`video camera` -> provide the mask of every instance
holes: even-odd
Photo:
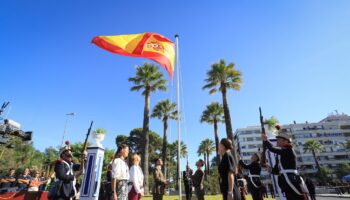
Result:
[[[17,137],[21,139],[23,141],[31,141],[32,139],[32,131],[29,131],[25,132],[20,129],[21,125],[13,120],[7,119],[5,119],[3,124],[0,124],[0,145],[7,145],[8,148],[13,148],[14,146],[10,144],[9,144],[12,138],[13,137]]]

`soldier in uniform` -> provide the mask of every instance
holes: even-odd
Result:
[[[277,154],[276,159],[275,165],[272,169],[268,166],[269,170],[272,174],[279,175],[278,180],[278,184],[282,191],[285,195],[287,200],[304,200],[305,196],[303,193],[301,185],[303,182],[296,168],[296,155],[292,146],[291,141],[292,143],[291,136],[286,133],[281,131],[279,126],[277,124],[276,128],[278,131],[278,135],[276,136],[277,140],[277,147],[273,147],[272,143],[268,140],[266,135],[262,133],[263,144],[273,153]]]
[[[54,170],[56,175],[56,177],[59,181],[59,187],[57,187],[58,191],[53,199],[58,200],[69,200],[75,198],[75,197],[77,193],[75,185],[76,183],[76,177],[80,176],[83,172],[78,170],[80,170],[80,164],[74,164],[72,161],[72,156],[73,158],[72,151],[73,151],[68,141],[65,142],[66,146],[62,147],[59,152],[60,158],[60,160],[57,160],[55,166]],[[83,155],[83,156],[85,160],[86,155],[85,151]]]
[[[168,181],[165,179],[161,169],[163,164],[162,159],[159,158],[155,160],[155,165],[156,165],[155,169],[153,173],[154,180],[154,184],[152,192],[153,196],[153,200],[162,200],[165,192],[165,188],[168,184]]]
[[[186,195],[186,200],[191,200],[192,198],[192,186],[193,186],[192,182],[191,177],[193,173],[193,172],[189,165],[187,163],[186,170],[187,171],[183,171],[183,175],[185,191]]]
[[[262,195],[260,191],[260,187],[262,186],[260,179],[261,167],[260,162],[259,164],[260,159],[259,155],[256,153],[254,153],[251,158],[251,164],[248,165],[244,163],[240,158],[239,163],[244,169],[248,169],[249,170],[248,181],[248,186],[249,190],[251,193],[253,200],[263,200]]]

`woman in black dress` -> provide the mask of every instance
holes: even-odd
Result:
[[[260,189],[260,188],[262,185],[260,180],[261,166],[259,162],[260,159],[258,154],[256,153],[254,153],[251,158],[251,164],[248,165],[246,164],[241,160],[239,160],[239,164],[245,169],[247,169],[249,170],[248,181],[248,186],[249,190],[252,195],[253,200],[261,200],[263,199],[262,196]]]
[[[218,169],[220,177],[220,189],[223,196],[223,200],[240,200],[240,194],[238,189],[237,182],[235,179],[236,167],[234,163],[234,159],[231,153],[232,148],[232,144],[231,140],[225,138],[220,141],[219,150],[219,151],[221,158],[221,160]]]

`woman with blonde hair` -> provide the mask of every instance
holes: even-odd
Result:
[[[131,161],[132,165],[130,169],[129,189],[128,198],[130,200],[139,200],[144,194],[144,186],[143,188],[144,180],[144,176],[141,168],[140,165],[141,158],[140,157],[138,154],[134,154],[131,158]]]

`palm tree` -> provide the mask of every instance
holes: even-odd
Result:
[[[149,121],[150,99],[150,93],[159,90],[166,91],[166,81],[163,77],[163,74],[161,73],[156,65],[149,63],[144,63],[143,66],[136,66],[136,76],[129,78],[129,81],[135,84],[135,86],[131,87],[131,91],[137,91],[142,90],[142,94],[145,98],[144,112],[143,121],[143,128],[142,133],[145,138],[142,145],[143,154],[142,155],[142,166],[144,174],[145,182],[145,194],[149,194],[149,185],[148,181],[149,173],[149,150],[148,152],[149,146]]]
[[[198,156],[204,155],[204,160],[206,167],[206,173],[208,176],[209,172],[210,165],[209,158],[210,156],[214,151],[215,146],[213,141],[212,140],[207,138],[208,139],[203,140],[200,144],[198,150],[197,149]]]
[[[180,158],[184,158],[187,157],[188,153],[187,146],[182,140],[180,143]],[[170,152],[175,152],[171,155],[176,155],[176,160],[178,160],[178,139],[171,144],[169,149],[171,149]],[[176,189],[178,189],[179,170],[179,164],[177,161],[176,166],[176,182],[175,180]]]
[[[158,119],[162,119],[163,123],[163,139],[162,150],[163,170],[164,175],[165,175],[166,167],[167,149],[167,145],[168,141],[167,142],[168,119],[178,120],[177,119],[177,115],[178,113],[176,109],[176,104],[174,103],[170,103],[170,100],[168,99],[162,101],[157,103],[153,109],[151,116],[152,118],[157,117]]]
[[[224,122],[224,116],[223,118],[224,110],[222,106],[222,105],[217,102],[214,102],[208,105],[207,104],[206,110],[204,110],[200,119],[200,121],[201,123],[206,122],[210,124],[214,124],[215,143],[216,153],[216,164],[218,167],[220,160],[220,158],[218,152],[219,139],[218,132],[218,123]]]
[[[316,153],[318,153],[322,151],[323,147],[318,141],[314,140],[308,140],[308,142],[307,140],[303,146],[304,146],[304,153],[307,152],[311,152],[314,158],[315,162],[316,165],[319,173],[321,173],[321,169],[320,165],[316,156]]]
[[[224,109],[224,113],[227,137],[231,140],[233,145],[233,149],[232,153],[236,163],[237,163],[237,156],[236,149],[234,143],[234,138],[231,121],[230,113],[228,103],[227,94],[227,90],[232,89],[239,91],[242,83],[242,75],[240,71],[235,69],[234,63],[226,64],[225,60],[221,59],[218,63],[214,63],[211,68],[207,73],[207,78],[205,79],[206,85],[202,89],[209,89],[209,93],[212,94],[216,93],[218,89],[222,94],[223,105]]]

